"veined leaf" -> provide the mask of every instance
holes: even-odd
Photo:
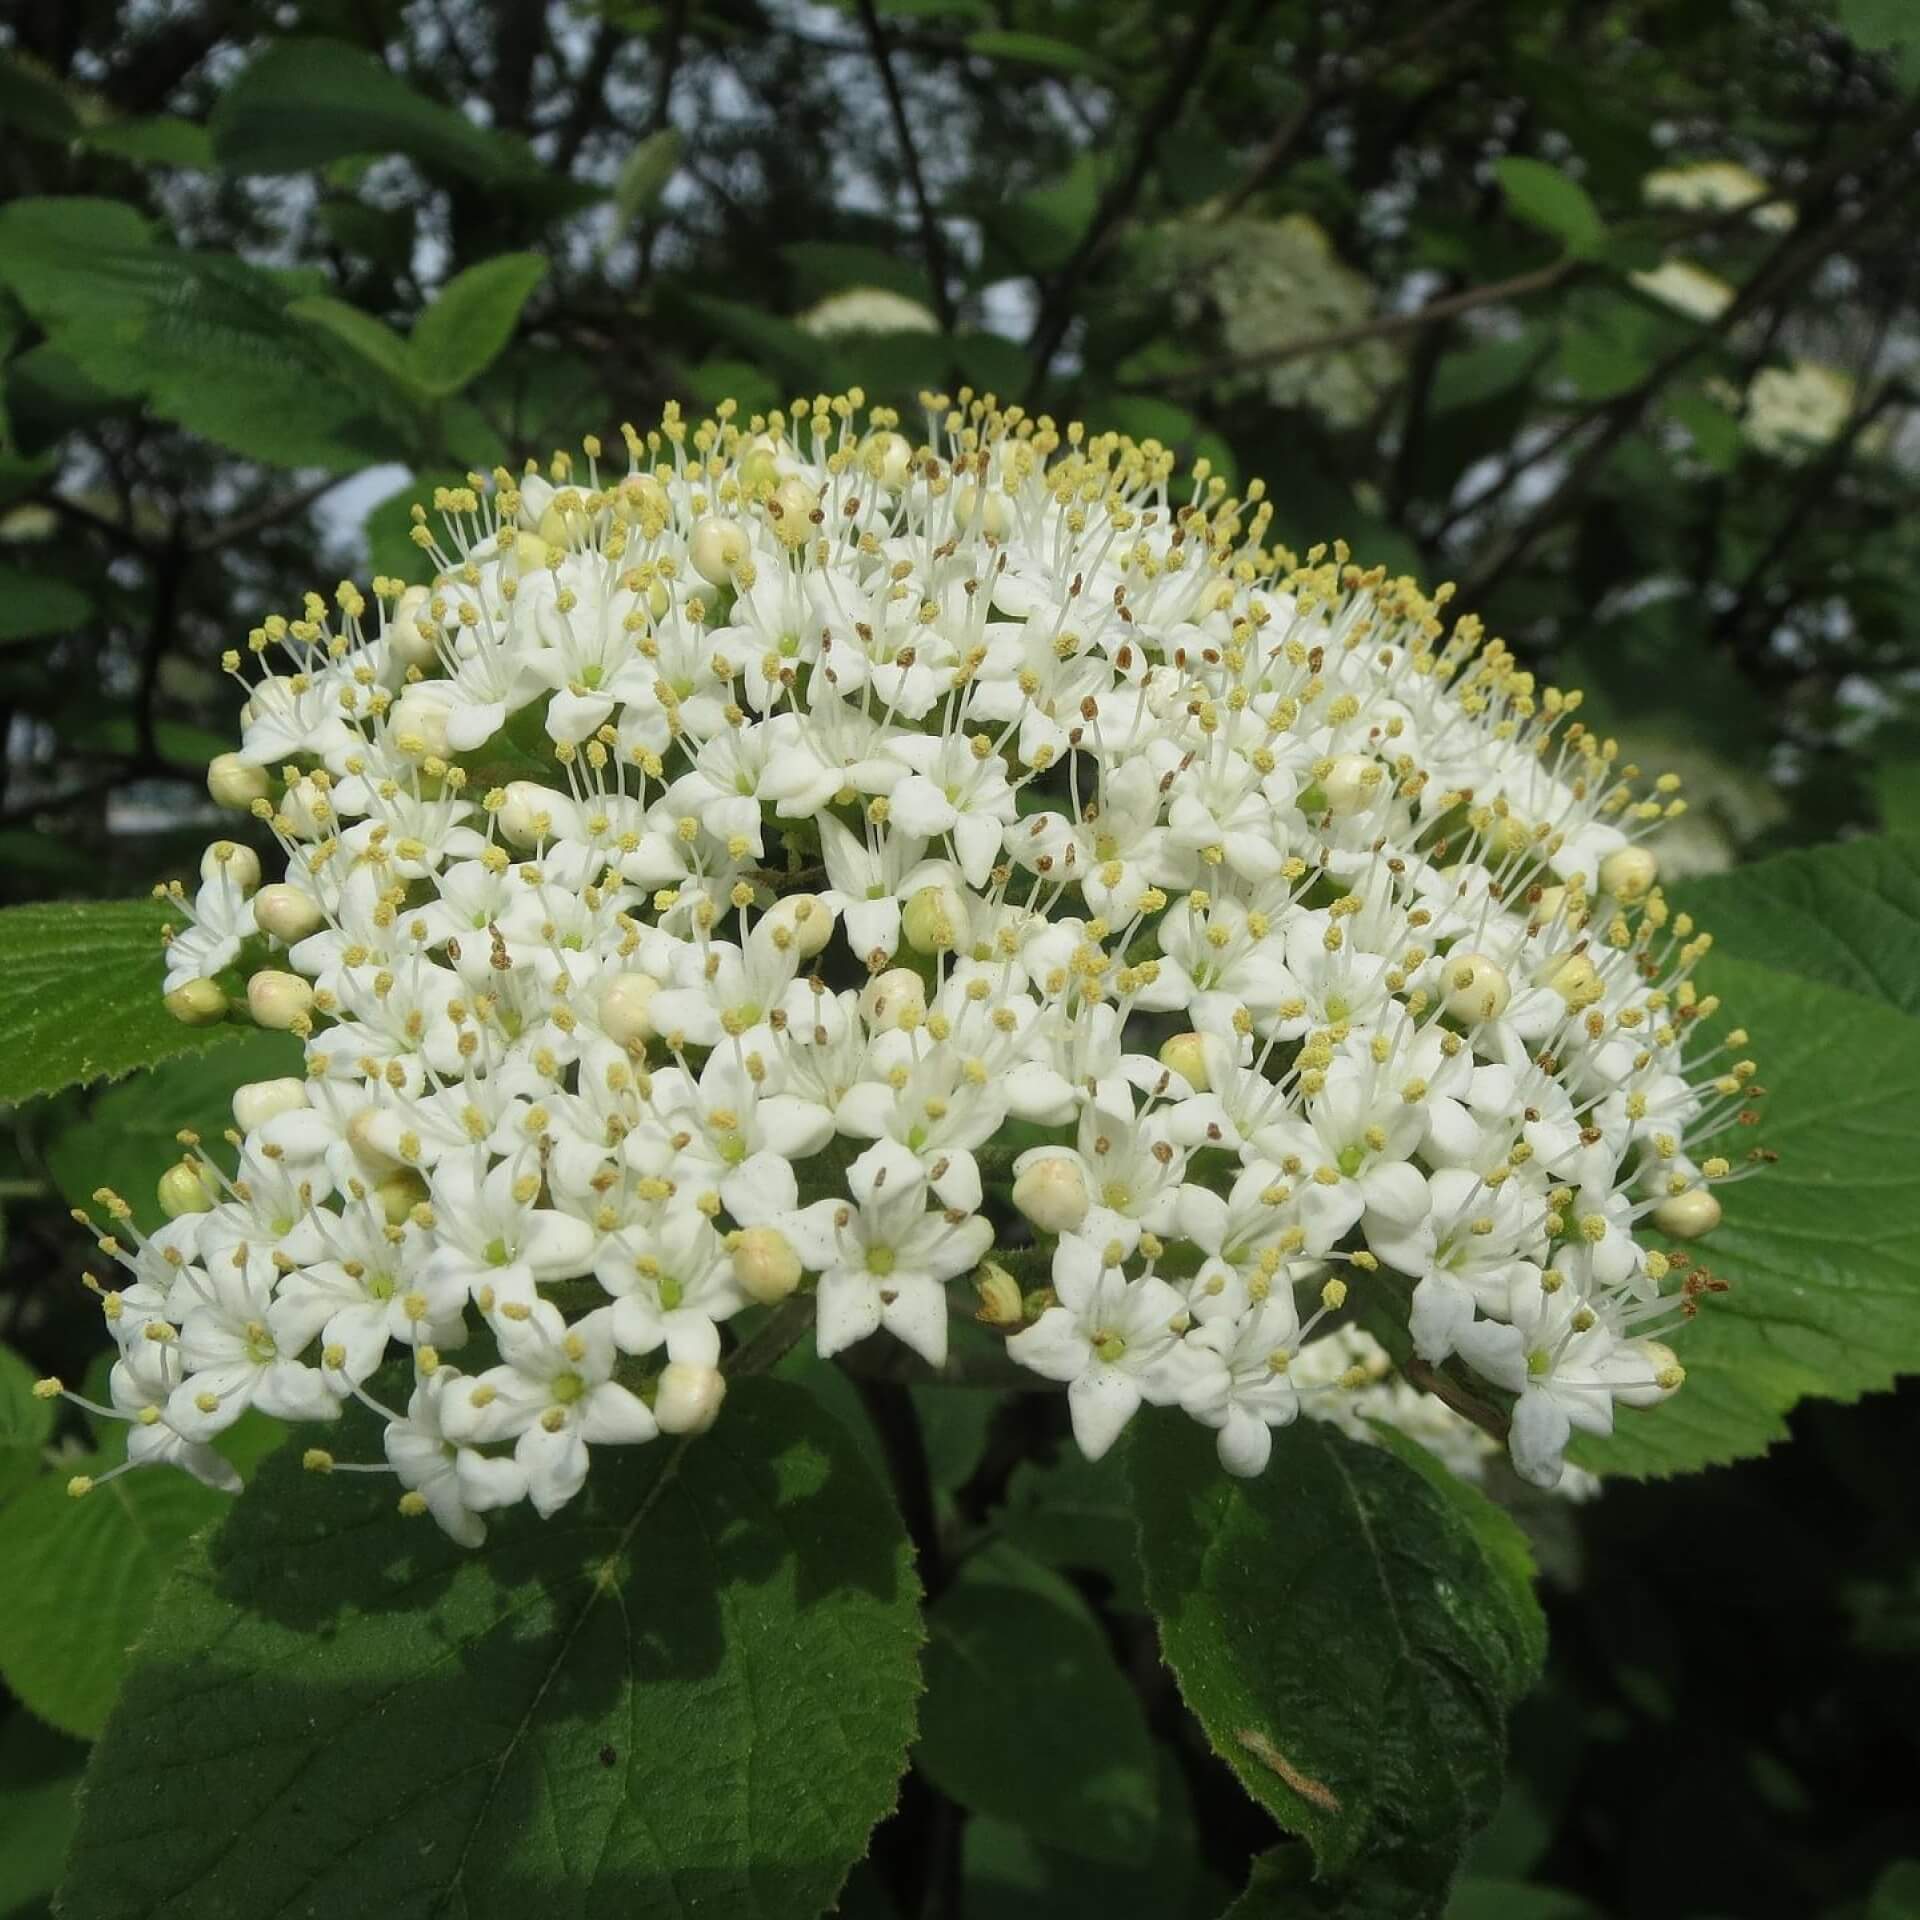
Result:
[[[537,253],[515,253],[486,260],[453,278],[416,323],[410,344],[409,363],[412,376],[427,392],[443,397],[459,391],[486,369],[511,341],[522,308],[547,271],[547,262]]]
[[[1541,1642],[1528,1583],[1506,1550],[1489,1552],[1489,1531],[1466,1516],[1471,1489],[1445,1489],[1383,1449],[1359,1445],[1314,1421],[1278,1433],[1270,1466],[1260,1478],[1239,1481],[1219,1473],[1210,1436],[1190,1423],[1168,1419],[1143,1425],[1129,1454],[1149,1603],[1159,1624],[1163,1651],[1211,1742],[1258,1801],[1311,1844],[1320,1878],[1338,1884],[1352,1872],[1400,1890],[1405,1902],[1382,1911],[1429,1912],[1438,1905],[1468,1839],[1497,1805],[1505,1760],[1505,1712],[1533,1681]]]
[[[286,1905],[313,1920],[361,1920],[372,1897],[390,1920],[454,1913],[476,1920],[612,1906],[636,1920],[693,1913],[794,1920],[827,1907],[892,1797],[912,1728],[919,1629],[908,1545],[888,1498],[840,1425],[797,1387],[760,1379],[739,1384],[711,1434],[602,1457],[582,1498],[544,1525],[524,1511],[501,1520],[484,1552],[459,1549],[423,1521],[399,1518],[358,1475],[316,1481],[284,1454],[268,1463],[224,1526],[192,1547],[164,1592],[138,1662],[90,1765],[63,1903],[91,1920],[248,1920]],[[223,1810],[217,1824],[193,1816],[211,1797]]]
[[[97,903],[49,903],[0,910],[0,1104],[17,1102],[68,1086],[109,1078],[229,1041],[244,1030],[233,1026],[190,1027],[174,1019],[163,1006],[161,929],[170,919],[169,909],[157,901]]]
[[[419,93],[373,55],[343,42],[316,37],[276,40],[222,92],[210,124],[215,153],[224,169],[243,174],[301,173],[350,156],[396,152],[408,155],[432,172],[449,173],[495,187],[523,183],[539,171],[529,152],[520,144]]]

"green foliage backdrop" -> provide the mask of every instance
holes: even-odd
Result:
[[[1920,191],[1920,15],[1895,0],[659,0],[19,1],[0,25],[0,1777],[0,1915],[179,1915],[562,1912],[920,1916],[1447,1915],[1464,1920],[1920,1913],[1920,1525],[1910,1491],[1920,1331],[1920,312],[1910,217]],[[346,575],[426,578],[407,508],[434,488],[683,406],[762,408],[852,383],[897,406],[964,387],[1164,442],[1274,500],[1278,535],[1444,581],[1633,759],[1681,771],[1692,810],[1657,843],[1766,1074],[1778,1167],[1741,1193],[1713,1257],[1736,1284],[1689,1332],[1686,1393],[1583,1457],[1614,1484],[1588,1509],[1462,1487],[1409,1440],[1371,1448],[1315,1425],[1282,1435],[1267,1478],[1225,1482],[1196,1431],[1142,1434],[1097,1468],[1063,1451],[1059,1407],[1013,1391],[842,1376],[790,1358],[685,1455],[662,1446],[551,1528],[476,1560],[311,1478],[259,1422],[228,1437],[256,1496],[143,1473],[75,1508],[65,1479],[110,1471],[124,1443],[33,1396],[36,1373],[83,1374],[98,1342],[73,1207],[123,1188],[142,1226],[177,1129],[218,1136],[234,1085],[289,1069],[280,1039],[170,1020],[154,993],[152,884],[189,870],[216,819],[202,782],[239,698],[218,662],[258,618]]]

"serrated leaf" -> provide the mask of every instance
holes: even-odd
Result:
[[[85,377],[110,394],[143,397],[155,412],[240,453],[278,464],[354,469],[390,450],[389,432],[370,415],[355,384],[339,374],[322,344],[283,313],[293,290],[279,277],[231,256],[187,252],[157,241],[140,217],[119,203],[77,199],[20,200],[0,210],[0,281],[4,281]]]
[[[12,566],[0,566],[0,644],[66,632],[83,624],[92,613],[92,602],[84,591],[66,581],[27,573]]]
[[[230,1102],[235,1088],[251,1081],[304,1074],[303,1048],[291,1035],[243,1030],[229,1045],[152,1069],[98,1094],[85,1115],[53,1136],[46,1146],[47,1168],[70,1206],[91,1208],[93,1191],[106,1185],[122,1195],[131,1207],[134,1224],[149,1232],[161,1223],[154,1190],[161,1175],[182,1156],[176,1136],[183,1128],[199,1133],[218,1156],[224,1131],[234,1125]]]
[[[1732,1285],[1671,1339],[1688,1375],[1682,1390],[1645,1413],[1622,1412],[1612,1437],[1579,1442],[1571,1457],[1602,1472],[1655,1477],[1758,1454],[1785,1436],[1785,1416],[1803,1397],[1854,1398],[1920,1366],[1920,1100],[1920,1021],[1805,976],[1715,954],[1701,976],[1747,1032],[1767,1092],[1761,1128],[1722,1140],[1731,1156],[1755,1140],[1781,1156],[1759,1176],[1724,1193],[1725,1223],[1691,1250]],[[1776,924],[1786,952],[1805,951],[1784,913]]]
[[[233,1026],[189,1027],[171,1017],[161,1002],[161,928],[180,917],[156,901],[97,903],[48,903],[0,910],[0,1105],[128,1072],[227,1042],[243,1030]]]
[[[442,397],[458,392],[486,369],[511,341],[523,306],[548,271],[545,259],[536,253],[502,255],[471,267],[451,280],[415,324],[410,345],[410,364],[413,378],[429,392]]]
[[[113,1434],[102,1452],[63,1461],[59,1471],[43,1473],[0,1510],[0,1678],[34,1712],[59,1730],[84,1739],[98,1735],[126,1674],[129,1649],[147,1623],[162,1579],[191,1535],[230,1505],[232,1501],[176,1470],[155,1468],[124,1474],[76,1501],[66,1491],[70,1475],[102,1476],[123,1459],[123,1439]]]
[[[1212,1743],[1257,1800],[1312,1846],[1320,1878],[1336,1881],[1360,1867],[1433,1910],[1469,1839],[1497,1805],[1505,1763],[1505,1713],[1531,1681],[1538,1636],[1515,1625],[1531,1600],[1450,1495],[1382,1449],[1355,1444],[1319,1422],[1301,1422],[1277,1435],[1270,1467],[1256,1480],[1236,1480],[1220,1473],[1209,1435],[1186,1421],[1147,1423],[1132,1443],[1129,1460],[1149,1602],[1159,1624],[1163,1653]]]
[[[34,1396],[32,1389],[36,1376],[32,1368],[11,1348],[0,1344],[0,1506],[40,1474],[42,1452],[52,1431],[53,1413],[51,1404]]]
[[[1512,211],[1528,224],[1563,240],[1572,254],[1589,254],[1602,243],[1606,229],[1598,210],[1584,186],[1559,169],[1541,160],[1511,155],[1496,162],[1493,170]]]
[[[1894,834],[1786,853],[1731,872],[1692,880],[1679,890],[1679,900],[1713,936],[1715,954],[1753,961],[1877,1000],[1920,1018],[1920,834]]]
[[[1155,1795],[1150,1742],[1138,1699],[1115,1663],[1102,1627],[1070,1585],[1018,1552],[997,1547],[972,1559],[929,1611],[925,1693],[915,1764],[938,1789],[969,1811],[1025,1827],[1053,1846],[1101,1860],[1139,1863],[1152,1845]]]
[[[138,163],[187,170],[208,170],[215,164],[211,138],[204,126],[176,116],[160,115],[114,122],[88,129],[85,136],[87,146]]]
[[[325,38],[289,38],[274,42],[223,90],[209,126],[220,166],[241,174],[288,174],[323,167],[336,160],[368,154],[404,153],[428,169],[497,187],[523,183],[539,171],[525,147],[416,92],[379,59],[357,47]]]
[[[408,341],[377,317],[330,296],[313,296],[292,301],[285,310],[291,320],[318,330],[344,350],[352,362],[376,372],[407,403],[423,407],[430,397],[413,364]]]
[[[359,1476],[317,1480],[284,1456],[268,1463],[223,1528],[193,1546],[165,1590],[139,1661],[91,1762],[62,1902],[90,1920],[191,1913],[195,1920],[249,1920],[286,1907],[314,1920],[361,1920],[374,1888],[383,1920],[613,1910],[637,1920],[692,1913],[793,1920],[825,1908],[891,1799],[912,1727],[919,1631],[909,1547],[888,1498],[839,1425],[791,1385],[743,1381],[710,1435],[600,1456],[584,1496],[544,1525],[524,1510],[499,1520],[484,1552],[458,1549],[424,1522],[400,1519]]]

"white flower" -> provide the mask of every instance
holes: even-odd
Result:
[[[205,1442],[247,1406],[323,1421],[386,1367],[411,1364],[416,1392],[388,1443],[408,1496],[462,1541],[523,1491],[547,1514],[578,1492],[593,1450],[724,1420],[729,1319],[753,1305],[786,1333],[810,1299],[823,1354],[886,1329],[934,1366],[947,1352],[949,1287],[1002,1241],[991,1324],[1018,1328],[1034,1271],[1053,1270],[1056,1302],[1008,1340],[1013,1359],[1067,1383],[1076,1433],[1097,1454],[1145,1399],[1214,1427],[1228,1471],[1254,1471],[1291,1414],[1403,1426],[1477,1472],[1487,1443],[1333,1325],[1347,1260],[1406,1308],[1414,1345],[1516,1395],[1516,1460],[1546,1478],[1568,1428],[1666,1398],[1681,1376],[1659,1339],[1694,1301],[1640,1230],[1712,1231],[1731,1166],[1715,1133],[1741,1113],[1755,1072],[1691,979],[1706,944],[1661,898],[1655,837],[1681,813],[1669,778],[1647,786],[1478,624],[1335,553],[1287,565],[1265,501],[1188,488],[1163,447],[1071,432],[975,398],[920,446],[846,397],[753,425],[682,420],[495,487],[443,492],[423,529],[432,585],[311,598],[224,661],[246,687],[243,754],[216,770],[221,793],[261,809],[282,869],[221,841],[174,906],[165,982],[183,1019],[239,1006],[300,1040],[305,1072],[236,1103],[238,1154],[194,1146],[166,1178],[167,1228],[143,1237],[120,1195],[96,1194],[117,1407],[137,1424],[130,1455],[229,1480]],[[1229,328],[1259,325],[1292,274],[1354,297],[1311,224],[1262,222],[1252,282],[1230,285],[1213,235],[1193,258]],[[1754,382],[1754,429],[1798,448],[1837,428],[1833,387],[1799,373]],[[496,1339],[500,1363],[466,1379],[440,1354]],[[1296,1287],[1321,1289],[1320,1313],[1296,1323]]]
[[[1111,1446],[1143,1400],[1165,1401],[1179,1392],[1179,1364],[1175,1357],[1188,1316],[1180,1295],[1164,1281],[1150,1276],[1128,1281],[1119,1265],[1109,1265],[1095,1243],[1080,1234],[1062,1235],[1053,1261],[1053,1290],[1060,1304],[1048,1308],[1034,1325],[1009,1339],[1008,1351],[1017,1361],[1046,1377],[1066,1382],[1075,1438],[1087,1459],[1099,1459]]]
[[[514,1440],[514,1459],[525,1475],[529,1499],[542,1517],[549,1517],[578,1493],[588,1473],[588,1448],[594,1444],[632,1444],[652,1439],[658,1429],[645,1402],[610,1377],[618,1357],[611,1307],[592,1312],[569,1325],[551,1304],[540,1300],[520,1315],[504,1315],[497,1326],[502,1363],[447,1392],[439,1406],[445,1436],[459,1446]]]
[[[402,1485],[419,1496],[440,1527],[460,1545],[479,1546],[487,1533],[481,1512],[511,1505],[527,1496],[527,1471],[517,1458],[490,1457],[454,1441],[445,1429],[443,1414],[446,1399],[467,1384],[453,1368],[444,1368],[420,1380],[412,1392],[405,1418],[391,1420],[382,1432],[385,1455]]]
[[[992,1225],[982,1218],[927,1207],[927,1178],[910,1153],[893,1141],[879,1141],[848,1170],[847,1182],[854,1204],[827,1199],[787,1216],[779,1224],[808,1268],[820,1274],[817,1311],[818,1349],[826,1357],[884,1328],[936,1366],[944,1364],[947,1342],[947,1306],[943,1282],[975,1266],[993,1241]]]

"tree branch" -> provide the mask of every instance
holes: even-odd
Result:
[[[1439,298],[1407,312],[1378,316],[1246,354],[1225,356],[1154,379],[1131,384],[1124,391],[1183,392],[1241,374],[1266,369],[1298,359],[1316,356],[1368,340],[1416,332],[1479,307],[1516,300],[1563,283],[1588,264],[1568,257],[1504,280]]]
[[[212,526],[187,544],[190,552],[197,554],[214,551],[235,541],[298,516],[350,476],[328,475],[303,487],[261,503]]]
[[[951,335],[954,327],[954,310],[951,297],[946,241],[927,189],[917,146],[883,28],[873,0],[858,0],[858,10],[867,43],[881,80],[916,215],[935,306],[942,332]]]
[[[1203,68],[1213,38],[1235,0],[1212,0],[1192,26],[1160,91],[1146,111],[1128,165],[1102,197],[1076,247],[1045,292],[1027,346],[1034,363],[1032,403],[1045,379],[1049,365],[1071,322],[1074,298],[1082,279],[1136,203],[1150,173],[1161,138],[1179,116]]]

